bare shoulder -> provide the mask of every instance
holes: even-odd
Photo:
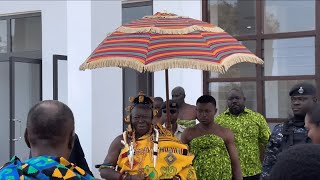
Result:
[[[196,106],[189,104],[187,104],[187,107],[191,109],[196,109]]]
[[[122,148],[123,148],[123,144],[120,142],[123,140],[123,136],[122,134],[118,136],[112,141],[112,142],[110,146],[106,157],[105,158],[104,163],[110,163],[114,165],[116,165],[117,159],[119,155]]]
[[[112,151],[118,150],[122,148],[123,146],[122,142],[124,139],[123,140],[123,135],[121,134],[122,135],[118,135],[112,142],[109,149],[109,152]]]
[[[125,140],[123,138],[123,134],[121,134],[117,136],[113,141],[114,142],[120,142],[121,144],[121,140]]]
[[[197,125],[193,127],[186,128],[182,134],[181,141],[185,144],[189,144],[189,143],[195,136],[197,129],[196,131],[196,127]]]
[[[223,127],[219,125],[219,127],[221,131],[221,138],[226,142],[224,143],[229,143],[234,142],[234,135],[232,131],[228,128]]]

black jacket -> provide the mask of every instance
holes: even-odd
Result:
[[[82,148],[78,137],[76,133],[75,136],[74,146],[70,155],[69,160],[71,162],[83,169],[86,172],[92,176],[94,176],[93,175],[89,168]]]

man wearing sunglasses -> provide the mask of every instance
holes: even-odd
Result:
[[[167,112],[166,103],[166,102],[163,103],[161,108],[162,112],[162,122],[166,122],[167,120],[167,113],[170,113],[170,117],[172,128],[172,134],[178,138],[179,140],[181,139],[181,135],[185,129],[185,127],[181,125],[177,124],[177,121],[179,113],[179,109],[178,105],[175,101],[171,100],[169,100],[169,112]]]

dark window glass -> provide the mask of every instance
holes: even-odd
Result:
[[[279,39],[273,40],[264,40],[264,62],[265,60],[264,69],[264,74],[267,76],[284,76],[307,75],[315,75],[315,37],[307,37],[305,38]]]
[[[312,80],[305,81],[291,80],[285,80],[281,81],[265,81],[264,88],[265,109],[265,113],[267,118],[287,118],[291,116],[292,116],[291,105],[289,94],[290,89],[296,84],[302,82],[308,82],[314,84],[316,83]]]
[[[11,22],[11,27],[12,47],[12,52],[36,51],[41,50],[42,44],[42,37],[41,22],[41,18],[42,17],[39,16],[35,17],[31,17],[12,19]]]
[[[315,30],[315,0],[302,0],[298,1],[288,0],[266,0],[264,8],[264,33],[267,34],[271,33],[288,32]]]
[[[5,20],[0,20],[0,53],[6,53],[7,51],[7,34],[8,36],[7,27],[7,21]]]
[[[219,114],[223,112],[227,109],[227,94],[231,89],[235,87],[239,88],[240,87],[244,92],[246,99],[245,105],[250,109],[254,110],[255,112],[257,109],[257,103],[256,86],[256,82],[211,82],[213,83],[209,83],[209,93],[215,98],[217,103],[218,113],[216,114]]]
[[[256,5],[255,0],[209,0],[210,15],[210,22],[224,29],[225,31],[234,36],[253,34],[255,34],[256,30],[256,14],[255,9]]]

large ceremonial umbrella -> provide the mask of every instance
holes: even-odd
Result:
[[[169,99],[168,78],[168,68],[187,68],[224,73],[228,68],[237,63],[246,62],[261,64],[264,62],[252,53],[244,46],[234,38],[222,29],[212,24],[186,17],[178,16],[171,13],[157,13],[152,16],[145,16],[144,18],[130,22],[120,27],[114,32],[107,36],[80,67],[80,70],[92,69],[106,67],[128,67],[136,70],[140,72],[151,72],[165,70],[166,88],[166,96],[167,104]],[[169,123],[170,119],[169,113],[167,113]],[[170,123],[166,126],[170,129]],[[166,107],[169,108],[169,103]]]

